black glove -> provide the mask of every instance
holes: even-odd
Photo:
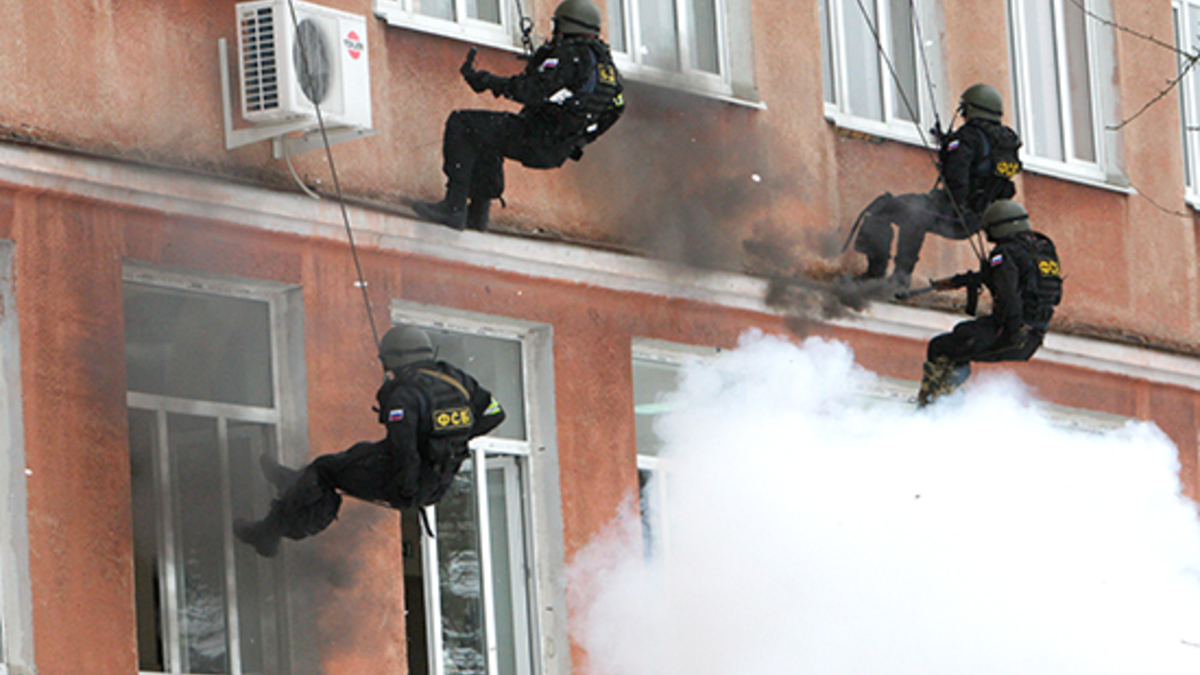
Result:
[[[460,68],[460,73],[469,81],[472,75],[477,72],[474,64],[477,53],[477,48],[472,45],[469,50],[464,62]]]
[[[490,90],[498,97],[501,96],[507,78],[497,76],[487,71],[475,69],[474,61],[477,51],[476,47],[471,47],[460,71],[468,84],[474,92],[479,93]]]
[[[573,148],[569,155],[569,158],[575,161],[579,161],[583,155],[583,150],[581,146],[577,146]]]

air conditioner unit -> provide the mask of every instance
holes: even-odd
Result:
[[[239,57],[242,115],[245,120],[257,124],[291,122],[310,117],[316,126],[315,102],[319,106],[325,125],[369,129],[372,124],[366,21],[364,17],[296,0],[258,0],[237,4]]]

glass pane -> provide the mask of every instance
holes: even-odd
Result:
[[[451,489],[436,508],[438,561],[440,582],[439,592],[442,614],[443,658],[445,675],[486,675],[485,613],[482,598],[482,580],[480,564],[480,543],[472,462],[468,460],[455,478]]]
[[[624,0],[608,0],[607,6],[609,26],[609,35],[610,45],[613,51],[623,53],[628,53],[625,33],[627,28],[625,18]]]
[[[919,107],[917,83],[918,65],[918,53],[914,35],[910,0],[890,0],[891,51],[890,56],[897,76],[893,78],[892,93],[893,98],[891,114],[894,118],[909,121],[915,121],[914,115]]]
[[[270,591],[273,587],[272,566],[247,546],[233,546],[236,583],[239,649],[243,672],[250,673],[279,672],[277,640],[273,622],[266,619],[272,614]],[[262,516],[261,511],[273,496],[259,467],[259,458],[264,455],[276,458],[274,426],[229,420],[228,425],[229,449],[228,471],[233,517],[253,520]]]
[[[273,406],[270,340],[269,304],[265,302],[188,292],[127,283],[124,287],[124,300],[128,386],[130,391],[192,399],[262,406]]]
[[[675,0],[643,0],[638,3],[641,36],[640,61],[646,65],[673,71],[679,71],[678,42],[675,6]]]
[[[878,17],[874,2],[870,0],[846,4],[845,10],[845,46],[850,111],[853,115],[880,121],[884,120],[882,105],[882,84],[878,48],[873,27],[877,25]]]
[[[1200,181],[1197,177],[1196,168],[1200,158],[1197,154],[1200,138],[1200,72],[1195,67],[1188,75],[1190,88],[1189,99],[1191,105],[1187,115],[1183,118],[1188,141],[1185,145],[1190,157],[1189,167],[1190,184],[1193,188],[1200,187]],[[1200,5],[1190,3],[1185,10],[1188,19],[1185,29],[1186,46],[1183,50],[1193,53],[1200,48]]]
[[[832,35],[830,23],[832,17],[829,7],[830,0],[819,0],[819,17],[822,47],[823,91],[825,102],[837,104],[834,77],[834,65]]]
[[[653,472],[641,468],[638,472],[639,492],[639,505],[644,557],[648,559],[655,554],[655,532],[650,484],[654,477]]]
[[[413,0],[413,8],[415,13],[419,14],[453,21],[456,19],[455,15],[454,0]]]
[[[435,329],[426,329],[435,347],[437,359],[444,360],[464,370],[494,395],[506,412],[506,421],[489,435],[500,438],[518,440],[526,439],[522,358],[522,344],[516,340],[457,333]]]
[[[139,671],[148,672],[166,672],[166,657],[164,651],[164,623],[160,579],[160,501],[155,489],[157,466],[155,458],[156,418],[155,413],[130,409],[128,414],[131,481],[131,505],[133,517],[135,592]]]
[[[224,673],[229,671],[226,624],[224,551],[229,527],[225,520],[223,472],[215,419],[172,414],[168,418],[168,451],[172,469],[171,474],[174,512],[171,525],[175,532],[175,561],[179,592],[179,634],[183,673]]]
[[[1181,82],[1179,104],[1181,124],[1181,133],[1185,178],[1185,184],[1189,189],[1194,186],[1192,166],[1192,152],[1189,146],[1189,128],[1191,124],[1189,112],[1189,92],[1194,90],[1194,79],[1189,75],[1188,80]],[[1173,7],[1173,23],[1175,30],[1177,50],[1183,51],[1187,49],[1187,43],[1185,25],[1181,20],[1179,8]],[[1181,74],[1188,63],[1183,54],[1177,54],[1177,73]]]
[[[1080,160],[1094,162],[1096,158],[1093,123],[1092,92],[1089,69],[1089,50],[1087,42],[1086,17],[1082,9],[1072,1],[1063,2],[1065,14],[1064,24],[1066,37],[1067,58],[1074,150],[1074,157]]]
[[[690,47],[691,51],[691,69],[719,75],[720,71],[716,5],[715,0],[691,0],[690,7],[691,23],[690,27],[692,43]]]
[[[1019,74],[1028,77],[1027,89],[1029,101],[1028,107],[1037,112],[1032,119],[1020,119],[1022,137],[1033,137],[1030,150],[1041,157],[1061,161],[1065,160],[1064,140],[1062,134],[1062,114],[1056,65],[1058,61],[1055,37],[1055,18],[1051,2],[1044,0],[1019,0],[1024,13],[1024,27],[1026,41],[1025,70]]]
[[[487,483],[493,591],[495,607],[495,627],[499,675],[519,675],[530,672],[529,657],[527,610],[523,573],[524,563],[521,523],[521,508],[519,474],[516,462],[510,458],[489,460]],[[517,494],[509,494],[510,477]],[[516,527],[518,531],[510,531],[510,525]]]
[[[500,0],[468,0],[467,5],[467,14],[470,18],[495,24],[500,24]]]
[[[639,455],[658,455],[661,442],[653,430],[653,425],[656,418],[670,409],[663,399],[666,394],[676,390],[681,366],[677,364],[634,358],[632,364],[634,405],[637,451]]]

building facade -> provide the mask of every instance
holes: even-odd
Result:
[[[6,487],[0,526],[0,671],[11,673],[393,673],[541,675],[589,672],[586,656],[571,637],[570,560],[638,494],[658,465],[647,423],[681,363],[733,345],[749,329],[841,339],[902,398],[914,396],[927,339],[962,317],[946,307],[878,303],[831,318],[768,302],[773,279],[798,277],[817,281],[860,271],[862,260],[840,249],[851,221],[876,194],[928,191],[936,178],[925,129],[949,122],[960,91],[979,80],[998,87],[1025,142],[1017,198],[1060,247],[1067,294],[1044,348],[1031,363],[1005,364],[1066,420],[1097,427],[1130,417],[1154,421],[1178,445],[1184,491],[1199,496],[1200,338],[1196,227],[1200,82],[1193,73],[1200,6],[1189,1],[596,0],[625,83],[626,116],[578,160],[552,172],[507,165],[506,208],[493,208],[493,232],[457,232],[412,218],[408,203],[441,197],[441,125],[454,108],[515,109],[508,102],[470,93],[457,71],[469,45],[480,45],[479,66],[504,75],[519,71],[523,15],[544,35],[556,3],[552,0],[327,0],[321,4],[360,20],[334,29],[326,56],[337,64],[327,126],[336,133],[328,153],[313,117],[271,117],[243,106],[246,4],[213,0],[154,3],[3,0],[8,43],[0,53],[0,475]],[[499,397],[510,417],[497,433],[479,440],[450,497],[438,507],[430,538],[410,515],[350,504],[330,531],[265,561],[231,539],[233,518],[261,515],[271,493],[257,466],[264,453],[292,466],[381,434],[371,405],[380,378],[375,337],[396,321],[429,328],[441,357],[463,366]],[[916,275],[938,278],[976,265],[969,245],[929,237]],[[282,0],[249,4],[289,17],[294,6]]]

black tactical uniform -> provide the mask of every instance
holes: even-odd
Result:
[[[995,238],[996,244],[979,271],[957,275],[934,286],[941,289],[981,285],[987,288],[992,298],[992,314],[956,324],[952,332],[933,337],[927,348],[927,359],[920,401],[922,405],[956,388],[970,376],[970,362],[1024,361],[1030,359],[1041,346],[1055,307],[1062,298],[1062,276],[1055,246],[1047,236],[1029,229],[1025,224],[1024,228],[1007,236]],[[989,215],[1015,203],[1004,201],[987,211]]]
[[[953,133],[943,137],[939,153],[944,189],[935,189],[927,193],[907,194],[896,196],[886,193],[872,202],[863,212],[861,228],[855,241],[855,250],[867,254],[868,264],[867,278],[884,277],[892,244],[892,223],[898,228],[895,261],[896,279],[905,287],[918,260],[926,233],[931,232],[950,239],[966,239],[983,229],[981,214],[994,200],[1011,198],[1016,192],[1010,177],[1018,165],[1013,164],[1020,143],[1013,130],[993,121],[973,118]]]
[[[343,452],[320,456],[300,471],[267,465],[268,478],[284,491],[272,504],[268,516],[255,523],[240,522],[235,525],[236,535],[265,556],[274,556],[281,536],[299,540],[317,534],[329,526],[338,514],[343,493],[359,499],[380,503],[398,509],[428,506],[441,500],[469,452],[467,444],[471,438],[490,432],[505,419],[505,413],[493,396],[466,373],[445,362],[425,359],[396,368],[377,393],[379,419],[387,428],[387,437],[377,442],[359,442]]]
[[[443,170],[448,180],[445,200],[437,203],[416,203],[415,208],[421,216],[458,228],[486,229],[487,212],[491,199],[499,198],[504,190],[503,158],[515,159],[531,169],[559,168],[568,158],[581,159],[583,147],[596,139],[617,121],[624,110],[621,81],[607,45],[591,34],[558,34],[534,53],[523,72],[508,78],[473,69],[473,50],[461,70],[468,82],[476,92],[489,91],[524,105],[519,113],[482,110],[461,110],[451,113],[446,123],[443,142]],[[469,213],[463,210],[470,198]]]

